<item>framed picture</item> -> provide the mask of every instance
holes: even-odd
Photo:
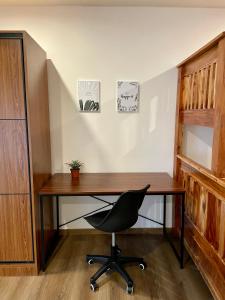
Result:
[[[139,108],[139,83],[134,81],[117,81],[117,108],[118,112],[137,112]]]
[[[100,81],[94,80],[78,80],[77,84],[78,98],[79,102],[80,112],[100,112]]]

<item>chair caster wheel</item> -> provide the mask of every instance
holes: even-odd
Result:
[[[121,254],[121,249],[117,247],[116,251],[118,255]]]
[[[126,290],[128,294],[133,294],[134,290],[133,284],[132,286],[127,286],[127,289]]]
[[[145,262],[141,263],[140,262],[139,266],[141,270],[147,269],[146,268],[147,266]]]
[[[95,282],[94,282],[90,284],[90,289],[94,292],[97,290],[98,286]]]
[[[110,268],[107,269],[105,274],[108,276],[110,276],[113,272],[114,271]]]
[[[90,265],[94,263],[94,260],[92,259],[90,259],[86,262]]]

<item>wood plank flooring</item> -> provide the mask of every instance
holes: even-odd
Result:
[[[126,294],[125,289],[125,284],[118,274],[104,275],[98,281],[100,289],[95,293],[89,290],[89,277],[98,269],[99,265],[88,265],[85,260],[85,254],[109,254],[109,249],[111,237],[107,235],[71,235],[65,238],[58,247],[58,250],[52,258],[45,273],[38,276],[16,277],[0,277],[0,299],[3,300],[148,300],[211,300],[213,299],[206,285],[191,260],[187,262],[184,269],[180,271],[178,263],[169,245],[161,236],[155,235],[140,235],[124,235],[118,236],[117,241],[124,255],[136,255],[144,258],[148,265],[147,269],[143,271],[135,266],[129,266],[126,268],[135,284],[135,290],[133,295]]]

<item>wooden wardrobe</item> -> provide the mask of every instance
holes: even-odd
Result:
[[[179,74],[177,102],[176,127],[174,168],[174,174],[178,180],[182,182],[186,190],[185,233],[185,240],[186,248],[202,274],[212,293],[215,299],[225,299],[225,33],[222,33],[212,41],[191,56],[178,66]],[[184,132],[185,126],[189,124],[199,126],[205,126],[213,129],[213,135],[211,168],[207,168],[193,160],[183,154]],[[175,214],[176,218],[175,229],[178,225],[179,219],[179,201],[175,206]]]
[[[34,40],[25,32],[0,32],[0,275],[16,275],[37,274],[39,269],[39,203],[37,194],[40,188],[49,177],[51,173],[51,164],[49,118],[47,75],[46,54]],[[46,229],[47,233],[46,246],[53,234],[53,218],[51,202],[45,202],[48,207],[46,218]]]

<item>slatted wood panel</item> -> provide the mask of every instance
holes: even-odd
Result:
[[[1,230],[0,239],[0,261],[30,261],[33,259],[32,244],[32,238],[31,240],[32,232],[31,222],[30,207],[30,195],[0,195],[0,226]],[[4,250],[7,249],[7,251]]]
[[[29,193],[29,186],[28,163],[28,157],[27,144],[26,129],[25,120],[0,120],[0,180],[0,194],[6,194]]]
[[[216,75],[217,63],[215,61],[201,68],[194,72],[189,74],[185,74],[183,78],[183,86],[182,103],[181,108],[182,110],[203,109],[215,109],[215,95]]]
[[[186,214],[187,216],[201,234],[207,240],[224,262],[225,244],[225,228],[224,224],[225,216],[225,192],[224,195],[218,190],[213,191],[209,184],[209,187],[206,180],[205,183],[201,176],[198,179],[198,175],[182,169],[179,173],[179,178],[183,185],[186,189]]]
[[[186,218],[185,225],[185,239],[188,250],[201,271],[202,271],[216,299],[224,299],[223,296],[225,292],[225,220],[225,193],[219,186],[216,188],[215,183],[210,182],[210,180],[201,175],[194,173],[189,167],[182,165],[179,171],[179,178],[186,190],[186,197],[185,201],[186,209],[185,214]]]
[[[18,119],[25,118],[24,96],[23,85],[22,59],[21,41],[18,39],[0,39],[0,119]]]

